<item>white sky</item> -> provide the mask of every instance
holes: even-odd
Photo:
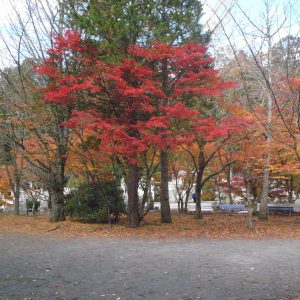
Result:
[[[249,52],[245,39],[247,40],[254,52],[267,49],[266,36],[263,36],[266,26],[265,20],[266,2],[270,2],[270,12],[272,27],[271,31],[273,44],[277,42],[282,38],[288,35],[300,36],[300,0],[203,0],[205,13],[203,19],[204,23],[208,29],[213,29],[219,23],[216,14],[221,17],[226,33],[230,36],[231,42],[234,46],[235,50],[242,50]],[[216,55],[215,59],[217,64],[221,53],[225,54],[225,57],[232,57],[233,53],[228,41],[221,26],[218,26],[211,42],[210,51],[212,55]],[[231,13],[233,17],[228,13],[224,7],[230,8],[232,3],[234,4]],[[245,38],[241,35],[239,25],[245,33]],[[215,15],[212,11],[217,11]],[[236,18],[236,23],[232,20]],[[221,57],[222,61],[225,58]],[[243,13],[247,15],[246,17]]]
[[[15,34],[16,32],[21,33],[20,26],[18,20],[18,14],[26,28],[26,32],[29,36],[34,38],[33,29],[32,23],[28,15],[27,3],[31,1],[31,0],[0,0],[0,66],[8,66],[13,65],[12,57],[6,47],[6,43],[9,43],[9,48],[16,49],[18,45],[19,41],[18,37],[20,34]],[[45,31],[42,27],[37,29],[39,33],[39,37],[43,43],[43,37],[45,37],[45,32],[49,32],[49,28]],[[51,5],[55,6],[56,0],[38,0],[42,2],[47,10],[47,2]],[[45,21],[44,26],[49,27],[50,22]],[[12,28],[12,24],[16,24],[16,28]],[[35,40],[35,45],[38,45],[36,38]],[[44,41],[48,40],[48,38],[44,38]],[[32,0],[32,2],[33,4],[35,0]],[[17,51],[13,51],[14,54]],[[27,46],[28,50],[30,48]],[[10,37],[13,36],[14,38]]]
[[[225,6],[228,8],[234,7],[231,10],[232,15],[238,20],[238,22],[249,35],[255,31],[252,22],[261,29],[264,30],[265,26],[265,2],[268,0],[203,0],[204,6],[204,10],[203,23],[207,25],[206,28],[213,29],[219,22],[215,14],[226,20],[222,23],[225,25],[227,33],[236,32],[237,27],[234,23],[230,14],[226,11]],[[269,0],[271,9],[270,15],[271,15],[273,31],[276,32],[277,38],[280,38],[288,34],[299,35],[300,23],[300,0]],[[222,37],[220,25],[217,33]],[[248,21],[243,14],[243,11],[249,17]],[[284,23],[284,24],[278,33],[277,29]],[[215,9],[216,14],[213,13]]]
[[[22,7],[24,7],[25,1],[26,0],[0,0],[0,28],[3,28],[3,26],[7,25],[9,16],[13,13],[13,7],[15,7],[18,11],[22,11]]]

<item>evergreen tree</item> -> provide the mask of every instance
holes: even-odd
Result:
[[[117,1],[107,0],[61,0],[60,7],[65,18],[65,22],[70,28],[79,30],[84,32],[86,36],[96,41],[105,41],[112,48],[118,51],[126,51],[129,45],[134,44],[148,44],[154,41],[162,41],[170,44],[183,43],[190,40],[201,41],[204,43],[208,42],[209,37],[209,33],[203,33],[203,28],[200,22],[202,15],[202,6],[200,1],[196,0],[121,0]]]

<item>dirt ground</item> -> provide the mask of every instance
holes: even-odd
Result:
[[[80,236],[103,237],[132,237],[165,238],[191,238],[195,237],[208,238],[237,239],[235,238],[252,239],[267,239],[271,238],[290,239],[300,239],[300,215],[286,216],[277,215],[270,216],[268,221],[260,221],[254,216],[254,231],[249,231],[246,226],[246,216],[238,214],[206,214],[202,220],[195,220],[192,215],[180,214],[175,214],[172,216],[173,224],[161,224],[159,213],[149,213],[142,222],[139,228],[134,229],[126,227],[126,217],[124,216],[119,223],[111,226],[104,224],[84,224],[67,220],[65,222],[53,223],[48,222],[47,216],[14,216],[0,215],[0,227],[2,232],[7,233],[21,233],[40,234],[50,236]]]

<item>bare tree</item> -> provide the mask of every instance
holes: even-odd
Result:
[[[38,178],[48,190],[52,200],[50,219],[54,221],[64,220],[63,206],[64,202],[64,190],[67,180],[65,169],[69,146],[68,142],[70,134],[70,130],[60,125],[71,115],[71,108],[64,108],[54,105],[41,105],[37,96],[37,88],[45,86],[48,80],[31,72],[34,64],[42,62],[47,56],[47,51],[53,43],[53,36],[61,31],[61,20],[57,10],[49,0],[26,0],[23,8],[17,9],[15,3],[11,3],[13,11],[7,31],[2,33],[2,37],[5,47],[5,51],[9,54],[11,62],[15,65],[15,77],[12,81],[3,69],[1,73],[1,80],[10,86],[10,94],[5,90],[4,102],[11,107],[10,115],[20,127],[24,128],[26,139],[35,141],[36,148],[28,147],[26,143],[22,144],[15,139],[19,147],[17,149],[29,166],[33,175]],[[30,67],[30,72],[25,68],[26,64]]]
[[[275,54],[274,47],[277,41],[279,41],[282,34],[291,28],[292,20],[291,16],[292,8],[291,3],[287,2],[282,11],[278,4],[270,0],[264,0],[264,12],[255,20],[244,10],[240,4],[236,1],[234,10],[221,1],[223,7],[227,12],[227,21],[220,16],[217,11],[213,11],[215,16],[219,22],[219,28],[224,34],[232,52],[234,58],[239,69],[240,81],[244,90],[247,106],[255,115],[254,104],[260,103],[266,110],[266,117],[258,120],[265,130],[265,147],[264,162],[262,178],[262,186],[260,198],[260,219],[267,219],[268,205],[268,198],[270,183],[270,162],[271,156],[270,152],[272,141],[277,136],[273,131],[272,121],[274,117],[281,119],[283,126],[293,140],[294,135],[285,118],[282,113],[279,103],[279,97],[276,87],[279,79],[274,63],[282,53],[278,51]],[[251,69],[244,69],[239,54],[241,47],[237,46],[237,38],[251,62]],[[253,101],[253,90],[249,89],[249,79],[253,80],[256,84],[254,91],[256,101]],[[272,117],[274,109],[276,109],[277,115]]]

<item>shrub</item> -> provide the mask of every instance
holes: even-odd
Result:
[[[122,190],[116,181],[105,181],[94,184],[83,184],[78,187],[77,191],[72,195],[65,208],[66,214],[70,216],[72,220],[75,220],[86,223],[106,223],[109,221],[116,222],[119,218],[120,214],[126,211],[124,200],[122,194]]]

